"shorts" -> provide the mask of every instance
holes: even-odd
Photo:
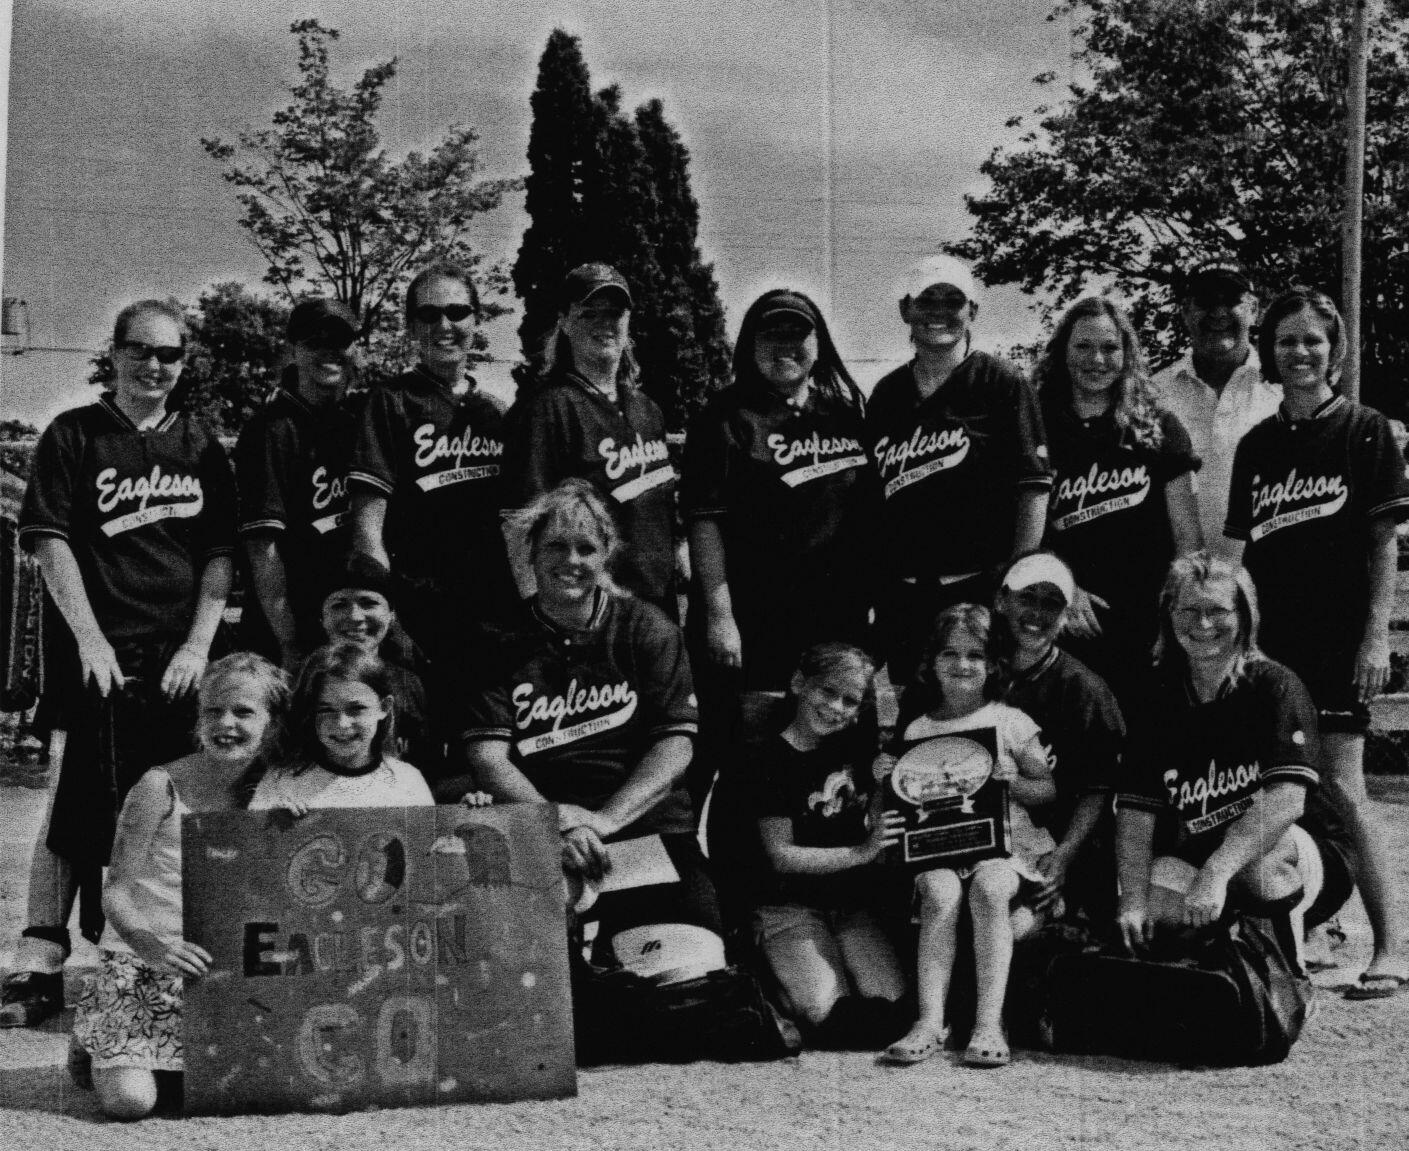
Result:
[[[1318,726],[1321,734],[1363,735],[1369,730],[1371,716],[1368,704],[1361,700],[1354,682],[1357,648],[1327,639],[1321,643],[1313,636],[1300,638],[1296,644],[1278,644],[1265,633],[1262,637],[1264,649],[1270,657],[1283,663],[1295,673],[1306,688],[1318,712]]]
[[[1011,856],[985,859],[965,867],[946,869],[955,873],[961,881],[967,881],[980,871],[1000,866],[1005,867],[1017,874],[1019,881],[1018,888],[1012,900],[1012,908],[1017,908],[1031,901],[1038,890],[1045,886],[1047,880],[1038,869],[1035,862],[1016,854]],[[919,889],[917,884],[912,897],[911,922],[920,923]]]
[[[48,849],[78,867],[107,865],[120,810],[129,790],[149,768],[172,762],[193,751],[197,707],[194,696],[169,701],[160,688],[161,678],[178,645],[175,640],[160,644],[122,645],[115,650],[127,682],[102,698],[91,682],[70,710],[68,732],[56,786],[46,842]]]
[[[87,982],[79,998],[74,1023],[74,1038],[91,1057],[93,1068],[135,1068],[156,1071],[183,1071],[182,976],[154,968],[132,952],[102,949],[99,970]]]
[[[1319,837],[1303,828],[1299,828],[1319,851],[1323,872],[1322,887],[1304,913],[1304,924],[1308,931],[1333,917],[1348,901],[1355,888],[1354,873],[1350,851],[1346,846],[1336,841]]]

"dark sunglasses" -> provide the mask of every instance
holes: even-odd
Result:
[[[298,342],[304,346],[316,350],[329,350],[339,352],[345,351],[356,341],[356,335],[341,332],[331,332],[311,336]]]
[[[154,345],[141,342],[124,340],[118,346],[136,360],[143,362],[154,355],[160,364],[171,365],[181,361],[185,355],[184,345]]]
[[[1194,292],[1189,299],[1195,306],[1205,310],[1221,306],[1233,308],[1241,304],[1247,293],[1235,288],[1227,289],[1211,289]]]
[[[418,322],[429,325],[438,323],[443,316],[453,323],[461,322],[474,312],[473,305],[461,303],[453,303],[442,307],[431,305],[420,305],[412,310],[412,317]]]
[[[967,297],[961,292],[955,292],[922,296],[915,299],[912,306],[915,311],[924,314],[935,314],[945,311],[957,311],[963,309],[968,302]]]

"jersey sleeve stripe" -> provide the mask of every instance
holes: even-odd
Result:
[[[729,510],[727,506],[707,506],[684,509],[685,519],[692,520],[707,518],[716,518],[727,514]]]
[[[283,520],[272,518],[253,520],[241,523],[238,528],[239,533],[243,535],[272,531],[281,532],[287,530],[287,525]]]
[[[511,743],[513,738],[512,730],[507,727],[486,727],[482,726],[464,729],[461,733],[461,738],[467,740],[479,740]]]
[[[1019,488],[1031,488],[1045,490],[1051,489],[1054,485],[1054,480],[1051,474],[1035,475],[1019,478],[1016,485]]]
[[[30,537],[47,536],[62,539],[67,541],[70,537],[66,529],[58,526],[39,523],[41,524],[29,524],[19,527],[17,535],[18,540],[25,540]]]
[[[353,470],[347,473],[347,481],[349,485],[359,484],[371,487],[387,495],[393,494],[394,486],[381,477],[367,472]]]
[[[1134,810],[1142,810],[1157,813],[1164,811],[1168,805],[1164,800],[1145,795],[1126,793],[1119,793],[1116,798],[1117,808],[1128,808]]]
[[[698,731],[698,723],[691,721],[681,721],[673,723],[668,723],[655,726],[649,729],[649,735],[658,738],[664,736],[679,734],[694,737]]]
[[[1262,781],[1267,782],[1288,782],[1310,787],[1319,785],[1320,776],[1317,770],[1304,764],[1286,764],[1268,768],[1262,772]]]
[[[1403,512],[1409,509],[1409,496],[1401,496],[1380,502],[1370,507],[1366,513],[1367,519],[1374,519],[1388,512]]]

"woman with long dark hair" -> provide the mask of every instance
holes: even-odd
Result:
[[[878,487],[864,447],[864,400],[837,352],[820,309],[801,291],[779,288],[762,294],[745,313],[733,355],[733,384],[715,397],[690,428],[686,446],[682,500],[687,520],[703,655],[713,669],[733,669],[744,691],[786,692],[800,652],[822,639],[864,643],[870,604],[866,577],[875,558],[868,545],[879,500]]]

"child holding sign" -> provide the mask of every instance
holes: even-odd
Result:
[[[181,816],[189,812],[235,809],[244,806],[249,780],[275,742],[289,694],[282,672],[260,656],[237,652],[210,666],[199,684],[198,751],[166,766],[149,769],[130,791],[121,812],[103,902],[108,923],[101,941],[102,963],[80,998],[74,1029],[75,1044],[92,1059],[92,1076],[102,1110],[112,1118],[137,1119],[149,1114],[157,1103],[156,1072],[183,1070],[181,1011],[183,978],[205,976],[211,965],[210,953],[183,938],[181,863]]]
[[[422,775],[413,767],[389,754],[394,746],[394,681],[386,665],[375,655],[347,643],[320,648],[308,658],[296,687],[291,713],[294,759],[269,771],[257,786],[250,809],[282,808],[299,817],[316,807],[387,807],[432,805],[434,801]]]
[[[972,915],[977,979],[977,1014],[964,1062],[972,1066],[1003,1066],[1011,1060],[1002,1024],[1003,1003],[1014,940],[1011,909],[1023,881],[1044,882],[1036,860],[1055,846],[1049,834],[1033,824],[1025,809],[1052,802],[1057,792],[1035,723],[1021,711],[989,699],[997,668],[988,609],[974,604],[960,604],[944,610],[938,617],[915,683],[927,710],[904,726],[900,734],[905,745],[989,728],[997,751],[990,777],[1007,782],[1012,801],[1012,854],[1004,858],[988,858],[963,868],[938,867],[920,873],[915,880],[919,919],[918,976],[919,1017],[906,1036],[884,1050],[883,1060],[900,1064],[919,1063],[940,1051],[947,1039],[946,1003],[955,956],[959,911],[966,900]],[[877,778],[889,778],[898,760],[885,753],[874,763]]]

